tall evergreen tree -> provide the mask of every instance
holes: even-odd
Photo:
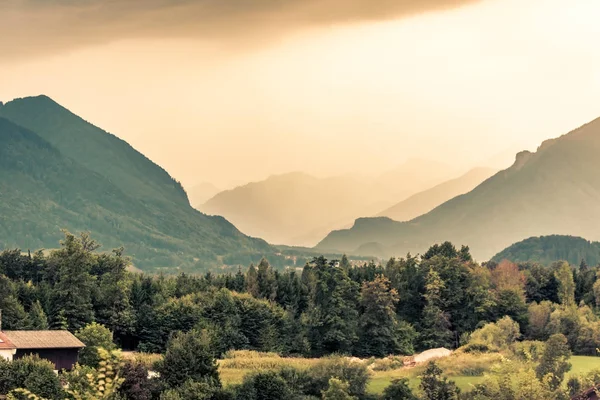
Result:
[[[364,282],[361,291],[361,306],[362,314],[359,321],[360,339],[357,344],[357,352],[364,356],[372,356],[383,357],[390,354],[413,354],[412,340],[414,335],[402,330],[396,315],[396,305],[399,300],[398,292],[390,287],[390,280],[380,275],[372,282]]]
[[[62,311],[70,330],[78,330],[94,320],[92,300],[92,287],[94,280],[90,273],[95,257],[94,251],[100,246],[85,233],[77,237],[70,233],[65,231],[65,238],[61,243],[61,249],[53,251],[50,257],[50,264],[57,269],[57,282],[54,288],[53,299],[55,317]]]
[[[31,322],[31,328],[35,330],[45,330],[49,329],[49,324],[47,316],[43,309],[38,299],[32,305],[29,312],[29,318]]]
[[[358,300],[358,287],[340,267],[335,267],[322,256],[314,260],[315,286],[308,313],[309,339],[313,352],[318,355],[337,352],[350,353],[357,338],[357,324],[358,314],[357,310]]]
[[[426,290],[424,296],[426,303],[424,308],[420,325],[419,340],[421,347],[427,349],[439,347],[448,347],[452,345],[453,334],[451,330],[451,326],[448,314],[441,309],[442,303],[441,293],[445,286],[438,273],[434,270],[430,268],[426,281]]]

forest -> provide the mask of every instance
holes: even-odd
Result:
[[[354,267],[344,255],[339,261],[316,257],[302,268],[281,270],[272,267],[266,259],[232,273],[193,275],[152,275],[128,272],[130,262],[122,248],[104,254],[89,234],[66,234],[59,249],[48,252],[23,253],[19,250],[6,250],[0,254],[0,303],[3,330],[66,329],[75,334],[87,345],[75,370],[56,376],[47,373],[49,366],[42,359],[26,358],[12,363],[0,362],[0,393],[51,399],[258,399],[459,399],[525,398],[518,393],[527,392],[530,399],[566,398],[600,382],[595,376],[567,377],[570,355],[596,355],[600,344],[600,283],[597,266],[588,266],[585,261],[574,267],[563,261],[545,265],[534,263],[489,262],[481,265],[474,262],[467,246],[459,248],[448,242],[432,246],[425,254],[389,260],[384,266],[370,262]],[[504,371],[489,376],[466,392],[459,389],[435,362],[427,365],[416,389],[403,379],[391,382],[380,395],[366,392],[370,369],[351,359],[374,359],[407,355],[441,346],[465,355],[501,354],[511,361],[498,364]],[[220,378],[218,364],[235,351],[275,353],[282,358],[321,359],[308,370],[285,367],[249,374],[239,383],[225,385]],[[159,357],[151,363],[125,359],[117,349]],[[149,377],[148,370],[157,371],[158,377]]]

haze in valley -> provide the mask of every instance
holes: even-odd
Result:
[[[593,0],[480,0],[387,1],[383,0],[239,1],[234,0],[79,2],[65,0],[35,1],[3,1],[0,16],[0,101],[43,93],[129,143],[183,182],[188,191],[204,181],[225,190],[276,174],[300,171],[322,178],[353,172],[374,177],[415,157],[461,166],[465,172],[472,167],[507,168],[514,159],[514,151],[492,166],[481,163],[508,148],[533,149],[546,138],[557,136],[597,116],[600,94],[600,54],[595,50],[600,33],[600,4]]]

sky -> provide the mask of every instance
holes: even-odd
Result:
[[[155,161],[188,186],[207,181],[224,188],[284,172],[301,170],[320,176],[348,173],[378,174],[411,158],[424,158],[467,167],[485,164],[500,157],[507,164],[518,149],[535,149],[543,140],[561,135],[600,115],[600,54],[596,47],[600,37],[600,3],[596,0],[425,0],[175,0],[0,0],[0,101],[44,93],[87,120],[120,137]]]

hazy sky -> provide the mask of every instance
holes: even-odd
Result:
[[[534,148],[544,139],[556,136],[600,116],[599,0],[483,0],[479,1],[323,0],[85,0],[0,0],[0,100],[45,93],[81,116],[124,139],[188,185],[207,180],[222,187],[283,172],[301,169],[321,176],[354,171],[374,174],[414,156],[464,165],[483,164],[483,160],[508,148]]]

